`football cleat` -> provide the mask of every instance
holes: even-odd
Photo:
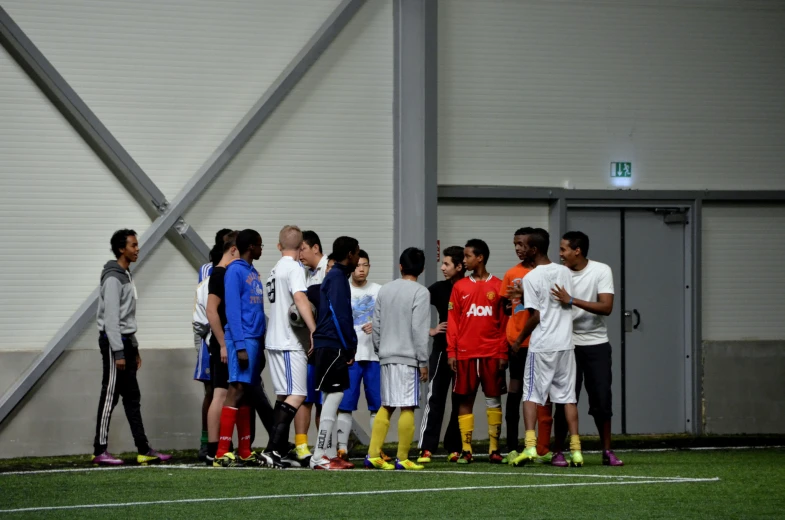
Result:
[[[307,444],[304,444],[297,446],[292,450],[290,450],[290,456],[293,451],[299,462],[301,467],[305,467],[309,465],[310,459],[312,456]]]
[[[372,458],[367,454],[364,460],[364,467],[368,469],[391,470],[395,470],[395,465],[387,462],[381,457]]]
[[[346,450],[340,449],[337,452],[337,457],[342,460],[347,461],[349,461],[349,456]]]
[[[558,452],[552,456],[551,465],[557,467],[568,467],[569,465],[563,453],[562,452]]]
[[[503,458],[499,451],[494,451],[489,454],[489,462],[492,464],[500,464],[503,462]]]
[[[456,462],[458,461],[460,457],[460,453],[458,452],[451,452],[448,456],[447,460],[449,461],[447,462]]]
[[[212,467],[215,459],[215,457],[211,456],[208,454],[206,457],[205,463],[208,467]]]
[[[216,457],[213,461],[213,467],[242,467],[243,463],[236,458],[232,452],[228,452],[220,457]]]
[[[584,461],[581,451],[572,451],[570,457],[569,462],[570,466],[575,467],[583,467]]]
[[[146,454],[137,454],[137,463],[141,465],[145,465],[162,462],[166,462],[173,457],[170,455],[160,453],[150,448]]]
[[[324,456],[317,459],[316,457],[311,457],[309,464],[310,468],[316,470],[330,470],[331,460]]]
[[[602,464],[608,466],[624,466],[624,462],[617,458],[613,451],[609,450],[604,450],[602,457]]]
[[[516,450],[512,450],[502,458],[502,464],[504,464],[509,465],[511,460],[515,459],[519,454]]]
[[[123,460],[115,457],[107,451],[97,456],[93,455],[91,460],[94,465],[99,466],[119,466],[124,464]]]
[[[281,458],[282,463],[288,464],[288,467],[298,468],[303,467],[307,467],[310,461],[310,457],[306,462],[299,459],[294,451],[291,451]]]
[[[201,462],[206,462],[208,459],[208,452],[207,447],[206,445],[202,445],[199,450],[198,455],[198,460]]]
[[[472,462],[473,458],[472,453],[469,451],[462,451],[457,461],[458,464],[469,464]]]
[[[541,456],[538,456],[535,461],[536,462],[540,464],[550,464],[553,458],[553,452],[549,452]]]
[[[331,469],[340,469],[345,470],[350,469],[354,469],[355,465],[351,462],[343,459],[339,457],[334,458],[330,460]]]
[[[515,458],[510,460],[509,463],[511,466],[518,467],[523,466],[528,463],[536,460],[537,455],[535,447],[531,447],[525,449],[522,453]]]
[[[252,451],[248,457],[243,457],[238,455],[237,457],[243,466],[250,467],[256,466],[259,467],[265,467],[266,463],[265,459],[258,455],[256,452]]]
[[[403,461],[396,459],[395,466],[394,464],[395,470],[420,470],[424,469],[424,466],[415,463],[407,459]]]
[[[417,463],[430,463],[432,460],[432,453],[428,450],[420,450],[420,455],[417,460]]]
[[[389,463],[392,461],[392,457],[389,456],[384,453],[383,450],[380,450],[380,457],[385,460],[384,461]]]
[[[289,461],[284,460],[278,452],[274,451],[264,451],[259,457],[264,461],[264,465],[271,468],[280,469],[290,468]]]

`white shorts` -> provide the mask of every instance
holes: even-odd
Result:
[[[307,356],[304,351],[300,350],[285,351],[279,350],[267,350],[268,361],[275,395],[280,396],[296,395],[301,396],[307,396]]]
[[[524,401],[531,401],[541,405],[545,405],[549,396],[552,404],[564,404],[577,403],[575,388],[577,374],[574,350],[565,350],[553,352],[530,352],[527,357],[524,374],[524,384],[523,397]]]
[[[381,402],[382,406],[394,407],[419,407],[420,391],[419,368],[401,364],[383,364],[381,367]]]

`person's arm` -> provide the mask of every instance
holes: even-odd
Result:
[[[120,326],[120,304],[122,288],[122,283],[116,278],[112,276],[107,276],[103,283],[104,317],[104,332],[106,335],[118,369],[123,370],[125,367],[124,350]]]
[[[310,303],[307,296],[307,287],[305,277],[305,271],[301,269],[291,270],[289,276],[288,285],[292,291],[294,302],[299,312],[311,334],[315,331],[316,325]]]
[[[244,282],[239,269],[227,269],[225,276],[225,306],[227,321],[227,326],[230,331],[235,350],[240,351],[245,351],[245,341],[242,318],[242,285]]]
[[[458,331],[460,320],[462,316],[461,299],[460,291],[454,286],[451,293],[448,309],[447,342],[447,349],[448,363],[453,371],[457,371],[457,353],[459,336]]]
[[[525,307],[530,311],[530,315],[523,329],[514,343],[510,346],[513,352],[517,353],[521,345],[525,340],[534,330],[540,321],[540,310],[539,305],[540,300],[537,296],[535,288],[532,283],[530,277],[524,277],[522,285],[522,296]]]
[[[428,294],[424,291],[418,290],[413,304],[412,325],[412,337],[415,349],[417,361],[420,372],[420,381],[428,381],[428,357],[430,310],[430,299]]]
[[[563,305],[571,305],[577,307],[595,315],[608,316],[611,314],[613,307],[614,295],[607,293],[598,293],[598,302],[592,302],[573,298],[567,288],[557,284],[551,291],[553,297]]]
[[[432,338],[439,334],[446,332],[447,326],[447,321],[443,322],[438,322],[437,326],[429,329],[429,334]],[[428,288],[429,294],[430,305],[435,307],[436,303],[434,302],[436,289],[435,288],[437,284],[433,284]],[[439,318],[438,310],[436,310],[437,318],[437,322]]]
[[[347,281],[341,279],[335,278],[329,286],[328,294],[332,311],[336,320],[336,324],[339,332],[346,343],[346,348],[349,352],[351,358],[353,358],[357,348],[357,338],[353,323],[353,316],[352,312],[350,290]]]
[[[540,322],[540,313],[538,310],[530,309],[530,315],[517,342],[519,348],[523,340],[531,334]],[[517,352],[517,348],[513,351]]]
[[[512,316],[512,304],[511,300],[508,296],[508,285],[512,285],[512,278],[507,272],[502,280],[500,291],[500,307],[505,316]]]
[[[378,357],[381,337],[381,313],[382,303],[381,290],[379,295],[377,295],[373,313],[372,330],[372,342],[376,356]]]

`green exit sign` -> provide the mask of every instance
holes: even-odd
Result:
[[[629,162],[611,162],[610,175],[613,178],[632,178],[632,164]]]

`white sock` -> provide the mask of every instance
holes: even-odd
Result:
[[[337,419],[336,425],[337,449],[340,450],[348,451],[348,445],[352,424],[352,417],[351,413],[339,413]]]
[[[374,421],[377,414],[376,412],[371,412],[370,419],[370,427],[369,434],[372,434],[373,431]]]
[[[313,455],[314,459],[318,460],[323,457],[332,458],[336,456],[333,441],[333,431],[337,416],[338,408],[343,397],[343,393],[337,392],[325,394],[320,419],[320,428],[318,433],[316,446]]]

